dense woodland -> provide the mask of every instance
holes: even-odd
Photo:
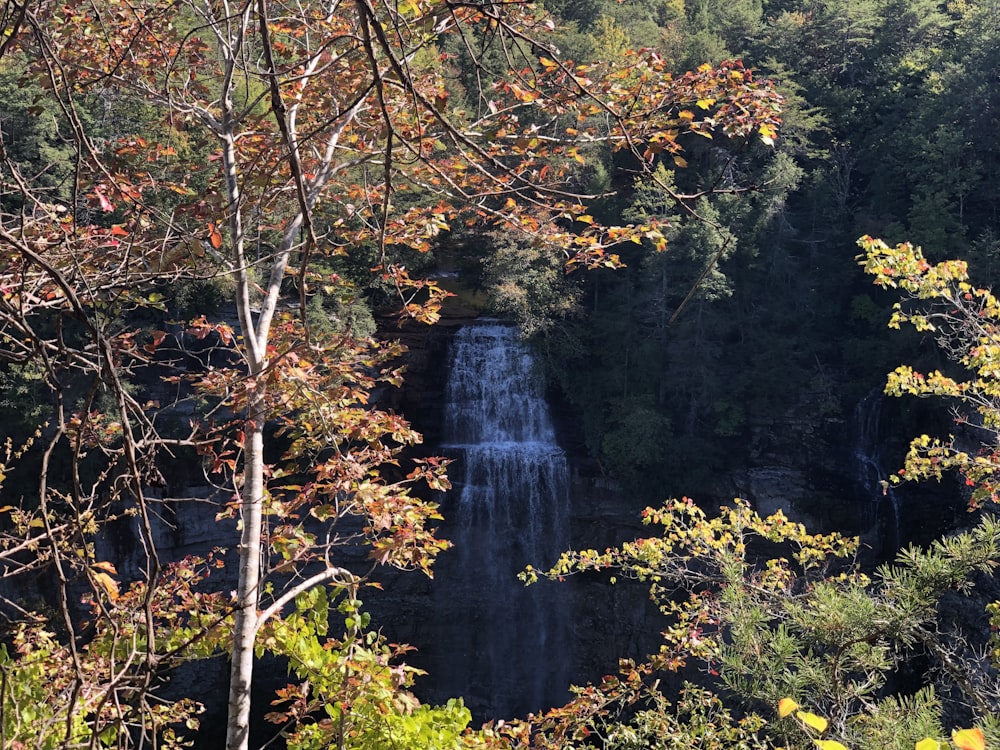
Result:
[[[222,655],[232,662],[226,749],[248,748],[255,655],[287,659],[290,685],[260,705],[280,743],[293,748],[978,748],[1000,744],[999,606],[992,574],[1000,557],[1000,526],[988,514],[998,492],[1000,304],[987,290],[1000,280],[1000,4],[991,0],[560,0],[531,5],[413,0],[311,3],[6,0],[0,13],[0,567],[0,746],[15,748],[179,747],[198,739],[198,697],[164,693],[164,677],[183,664]],[[519,323],[543,362],[552,393],[573,413],[572,447],[648,509],[649,537],[614,549],[569,551],[551,572],[526,567],[526,583],[578,574],[639,578],[669,621],[660,651],[546,713],[473,728],[460,696],[440,707],[418,703],[404,646],[388,643],[361,603],[375,567],[393,566],[428,575],[448,542],[435,536],[447,463],[414,449],[421,437],[380,396],[405,382],[394,323],[433,325],[452,292],[463,304]],[[978,511],[941,524],[964,529],[875,569],[858,567],[858,540],[718,501],[758,436],[800,412],[842,424],[868,392],[881,387],[914,403],[897,423],[898,470],[884,485],[959,477],[945,488]],[[233,542],[197,558],[161,559],[154,527],[197,485]],[[132,528],[145,566],[126,575],[105,558],[102,533]]]

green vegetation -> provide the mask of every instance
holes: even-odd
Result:
[[[181,663],[225,655],[233,665],[227,749],[246,749],[254,652],[288,660],[292,683],[279,691],[267,718],[290,748],[516,748],[602,750],[679,747],[868,749],[996,746],[1000,741],[1000,607],[989,587],[1000,558],[1000,524],[988,513],[1000,490],[1000,301],[988,290],[1000,283],[999,11],[994,0],[551,0],[534,6],[413,0],[335,4],[328,18],[304,4],[253,2],[237,14],[215,2],[0,5],[0,578],[44,574],[53,594],[44,604],[7,600],[0,656],[0,746],[15,748],[184,747],[198,727],[200,707],[189,697],[160,699],[163,678]],[[894,484],[959,474],[971,506],[987,508],[961,531],[862,571],[855,539],[758,513],[740,500],[711,515],[685,499],[645,512],[655,535],[605,550],[568,551],[551,571],[526,570],[526,580],[597,572],[644,581],[667,622],[660,651],[544,714],[475,728],[460,697],[435,707],[414,698],[406,647],[387,642],[358,599],[380,564],[429,572],[440,550],[434,494],[448,488],[444,461],[405,454],[422,439],[401,416],[379,407],[379,394],[401,383],[397,346],[376,340],[376,312],[433,324],[446,294],[432,276],[441,260],[462,269],[466,298],[522,325],[577,417],[586,449],[639,505],[682,493],[717,499],[730,489],[729,472],[799,439],[771,440],[795,418],[805,434],[847,421],[856,403],[879,382],[890,395],[925,397],[958,410],[953,435],[895,435],[910,448]],[[191,475],[217,490],[219,523],[231,522],[232,549],[169,564],[159,557],[154,519],[171,524],[163,487]],[[128,528],[143,558],[127,575],[102,557],[98,530]],[[240,565],[232,595],[212,585],[217,570]]]
[[[855,404],[918,342],[889,334],[882,325],[893,299],[867,289],[852,260],[854,240],[863,233],[920,244],[940,257],[966,257],[984,286],[996,283],[996,128],[988,115],[1000,95],[995,78],[997,39],[991,2],[804,2],[573,3],[573,10],[555,5],[574,22],[564,44],[571,55],[602,48],[600,19],[612,20],[631,37],[654,18],[660,29],[653,41],[678,68],[734,56],[774,77],[785,98],[781,136],[773,150],[759,144],[722,159],[710,144],[692,144],[677,175],[661,175],[661,184],[689,195],[749,173],[760,188],[750,195],[715,195],[687,202],[689,214],[647,177],[599,204],[608,216],[654,216],[671,221],[668,252],[660,256],[652,246],[622,251],[626,273],[602,272],[572,277],[580,302],[564,325],[525,325],[540,336],[552,377],[582,414],[587,444],[613,476],[650,501],[666,493],[700,493],[726,498],[717,472],[759,434],[786,422],[797,396],[832,388],[836,395],[822,407],[830,421],[849,419]],[[669,426],[660,448],[641,460],[624,456],[613,434],[635,409],[656,412],[656,422]]]

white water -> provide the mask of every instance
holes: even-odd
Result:
[[[456,547],[441,559],[435,581],[436,601],[462,602],[463,617],[438,624],[449,650],[431,664],[432,678],[446,694],[463,696],[478,718],[511,717],[564,702],[569,681],[570,606],[565,586],[544,583],[525,589],[516,576],[529,563],[539,568],[551,565],[568,544],[568,472],[565,457],[557,443],[543,389],[530,352],[520,340],[516,328],[498,323],[484,323],[467,326],[455,335],[447,385],[443,453],[457,458],[450,472],[456,488],[445,507],[446,531]]]

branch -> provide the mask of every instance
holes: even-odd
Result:
[[[345,568],[330,566],[324,570],[302,581],[287,591],[267,608],[258,614],[256,625],[258,630],[264,622],[279,612],[290,602],[301,593],[321,584],[331,580],[337,581],[338,585],[345,587],[356,585],[359,580],[355,575]]]

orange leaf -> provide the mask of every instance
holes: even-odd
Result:
[[[209,223],[209,239],[211,244],[214,249],[220,249],[223,241],[222,236],[218,229],[214,223]]]
[[[956,746],[961,750],[985,750],[986,746],[983,732],[977,728],[956,730],[952,732],[952,739]]]

